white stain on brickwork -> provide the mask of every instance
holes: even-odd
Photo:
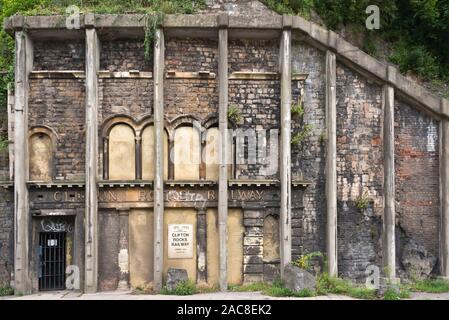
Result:
[[[434,121],[430,121],[427,127],[427,142],[426,146],[427,152],[435,152],[438,141],[437,140],[438,138],[437,127]]]

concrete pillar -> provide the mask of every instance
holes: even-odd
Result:
[[[219,168],[219,185],[218,208],[219,238],[219,283],[221,292],[227,290],[228,283],[227,278],[227,228],[228,206],[228,175],[227,162],[229,149],[227,133],[228,129],[228,41],[228,30],[229,18],[227,14],[222,14],[218,16],[219,38],[219,61],[218,65],[219,87],[219,128],[220,134],[219,159],[220,163]]]
[[[383,121],[384,125],[383,130],[384,174],[384,200],[383,233],[383,261],[385,274],[384,276],[390,280],[396,279],[396,265],[395,242],[395,175],[394,152],[394,88],[390,83],[395,83],[396,75],[396,70],[393,66],[388,66],[387,71],[388,83],[384,85],[383,92]]]
[[[283,28],[280,47],[281,67],[281,139],[280,162],[280,178],[281,190],[280,213],[280,245],[281,275],[283,275],[284,268],[291,260],[291,247],[292,243],[291,234],[291,106],[292,102],[291,57],[291,32],[292,16],[283,16]]]
[[[440,225],[440,276],[449,281],[449,195],[449,121],[446,119],[442,119],[440,123],[441,128],[440,133],[440,140],[441,138],[440,147],[440,196],[441,210]],[[441,110],[449,110],[449,101],[445,99],[441,99]]]
[[[86,92],[86,166],[85,177],[86,181],[85,192],[86,207],[85,224],[85,292],[96,292],[98,283],[98,215],[97,196],[98,192],[97,187],[98,153],[98,122],[97,118],[98,110],[98,81],[99,59],[99,38],[93,24],[94,19],[92,14],[85,15],[86,33],[86,78],[85,82]]]
[[[338,276],[337,233],[337,180],[336,159],[337,153],[336,140],[336,57],[334,52],[328,50],[326,53],[326,128],[327,132],[326,159],[326,185],[325,189],[326,197],[327,221],[326,230],[326,247],[328,263],[328,272],[330,276]]]
[[[197,283],[207,283],[207,231],[206,208],[198,208],[197,211]]]
[[[23,29],[15,32],[15,44],[16,48],[15,65],[14,131],[14,187],[15,191],[14,195],[15,207],[15,225],[14,230],[15,234],[14,257],[14,284],[16,293],[30,294],[32,290],[29,271],[30,264],[30,221],[28,195],[28,191],[26,183],[28,178],[28,141],[27,137],[28,131],[28,100],[29,84],[28,79],[29,73],[32,69],[33,57],[33,51],[31,39]]]
[[[164,248],[163,230],[164,214],[164,188],[163,184],[164,176],[164,150],[163,146],[164,128],[164,102],[163,98],[164,90],[164,71],[165,43],[163,29],[156,30],[154,46],[154,128],[155,132],[154,137],[155,170],[154,175],[154,261],[154,288],[157,292],[162,288]]]
[[[14,129],[13,131],[14,125],[14,89],[11,88],[11,84],[8,85],[7,96],[7,101],[8,123],[8,134],[9,146],[8,150],[9,156],[9,180],[13,182],[14,176],[14,139],[13,134],[14,136]]]

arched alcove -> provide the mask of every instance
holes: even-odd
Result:
[[[53,142],[49,134],[42,132],[36,132],[31,135],[29,139],[29,177],[31,181],[44,181],[48,182],[52,180],[53,174]]]
[[[135,137],[134,130],[129,125],[120,123],[113,126],[109,134],[109,180],[133,180],[136,178],[135,159]]]
[[[199,180],[200,154],[200,138],[198,130],[196,128],[187,126],[182,126],[175,129],[174,134],[174,149],[171,155],[174,165],[174,176],[175,180]]]

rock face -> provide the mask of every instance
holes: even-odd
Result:
[[[409,240],[406,244],[403,249],[402,258],[402,263],[408,275],[412,277],[427,278],[431,273],[435,265],[437,259],[420,244],[413,240]]]
[[[184,269],[169,268],[168,270],[166,286],[168,290],[174,290],[179,282],[188,280],[188,275],[186,270]]]
[[[315,289],[316,281],[314,276],[310,273],[296,266],[292,265],[286,265],[284,272],[284,276],[283,278],[285,287],[295,292],[297,292],[307,288],[308,289]]]

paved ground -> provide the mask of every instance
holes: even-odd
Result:
[[[266,296],[258,292],[233,292],[198,294],[190,296],[151,295],[131,294],[131,292],[121,292],[117,291],[111,292],[104,292],[91,294],[87,294],[65,291],[57,292],[42,293],[19,297],[0,297],[0,300],[354,300],[353,298],[337,295],[322,296],[307,298],[279,298]],[[449,300],[449,293],[434,294],[424,293],[412,293],[410,300]]]

